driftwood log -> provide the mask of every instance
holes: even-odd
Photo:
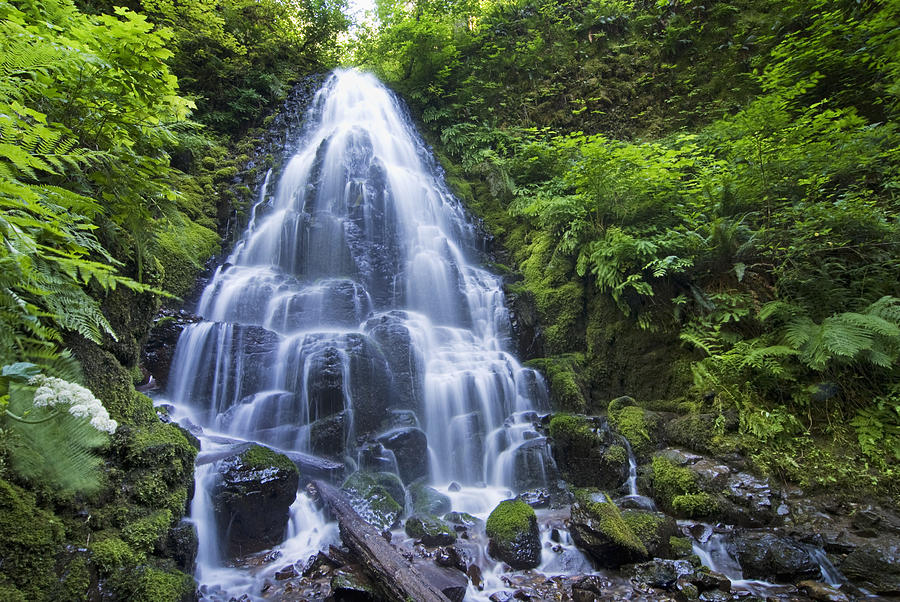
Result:
[[[347,498],[339,489],[322,481],[314,481],[313,484],[333,516],[338,522],[342,541],[355,555],[368,575],[373,579],[387,599],[397,602],[449,602],[448,598],[436,587],[372,526],[363,520],[352,506]]]

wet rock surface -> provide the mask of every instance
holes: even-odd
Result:
[[[233,557],[272,547],[283,539],[287,525],[289,508],[295,499],[299,482],[299,473],[293,463],[285,456],[258,445],[253,445],[246,450],[217,462],[219,478],[212,492],[213,505],[220,530],[220,537],[229,555]]]
[[[536,516],[530,506],[521,501],[507,500],[500,503],[491,513],[486,524],[486,532],[489,539],[488,551],[491,556],[506,563],[514,569],[525,569],[537,567],[540,563],[541,555],[541,541]]]

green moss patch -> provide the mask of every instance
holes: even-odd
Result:
[[[178,297],[184,297],[195,287],[197,277],[207,259],[219,250],[220,241],[219,236],[215,231],[196,222],[186,216],[182,215],[170,223],[168,227],[159,232],[157,236],[157,247],[154,252],[162,267],[163,273],[162,288]]]
[[[680,516],[695,517],[707,516],[715,512],[718,506],[714,497],[700,489],[696,474],[687,468],[679,466],[665,457],[657,456],[652,459],[652,479],[655,499],[664,508]]]
[[[609,423],[613,428],[627,439],[635,454],[640,455],[646,454],[653,449],[650,433],[650,426],[646,418],[644,409],[634,405],[625,406],[618,409],[613,408],[615,400],[609,406],[608,415]]]
[[[269,448],[258,445],[253,445],[239,455],[242,462],[248,469],[260,470],[268,468],[276,468],[283,471],[299,473],[295,464],[285,455],[274,451]]]
[[[532,522],[536,520],[536,515],[532,507],[520,500],[504,500],[491,513],[487,520],[485,529],[489,538],[504,541],[511,541],[521,533],[529,531]]]
[[[629,525],[616,505],[605,495],[605,501],[595,503],[585,492],[581,491],[575,494],[577,502],[584,510],[591,519],[593,527],[614,543],[641,557],[648,557],[648,550],[638,535],[632,527],[644,528],[644,523],[638,520],[631,520],[635,525]]]

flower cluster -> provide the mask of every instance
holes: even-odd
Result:
[[[100,401],[87,389],[77,384],[58,378],[39,375],[29,380],[30,384],[39,386],[34,394],[33,405],[37,407],[51,407],[68,405],[68,412],[75,417],[89,419],[92,426],[96,429],[110,433],[114,432],[118,426],[116,421],[111,419],[107,411]]]

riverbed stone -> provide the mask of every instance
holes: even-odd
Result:
[[[447,523],[434,515],[422,514],[414,514],[405,521],[405,533],[428,547],[451,545],[456,539],[456,534],[453,528]]]
[[[289,518],[289,508],[295,499],[299,482],[299,471],[290,459],[263,446],[253,445],[239,453],[219,461],[216,466],[219,476],[211,493],[217,525],[229,556],[234,557],[258,551],[278,544],[283,538]]]
[[[628,458],[622,437],[612,432],[607,422],[582,416],[559,414],[551,419],[548,427],[552,442],[551,449],[557,465],[564,478],[576,487],[594,487],[602,489],[615,489],[624,483],[628,476]]]
[[[425,484],[424,480],[418,480],[409,485],[409,491],[414,513],[419,513],[435,515],[443,515],[451,510],[451,501],[449,497],[433,488]]]
[[[383,530],[390,529],[397,525],[403,512],[403,502],[405,498],[404,488],[398,477],[391,473],[382,473],[363,471],[357,471],[349,476],[341,487],[348,492],[355,503],[354,507],[362,518],[377,528]]]
[[[570,531],[576,545],[590,555],[599,566],[613,568],[629,563],[649,558],[648,550],[641,540],[627,524],[618,508],[607,498],[603,501],[594,501],[585,494],[578,494],[571,510]]]
[[[524,502],[516,500],[504,500],[489,515],[486,525],[486,533],[489,539],[488,551],[491,556],[505,562],[515,570],[534,568],[540,564],[541,552],[541,542],[536,516],[533,509]]]
[[[874,593],[885,595],[900,595],[900,548],[896,545],[884,545],[877,543],[868,543],[858,547],[846,557],[839,568],[847,578],[862,587]]]
[[[394,454],[399,474],[404,483],[410,483],[415,480],[428,475],[430,470],[427,437],[424,431],[415,427],[400,427],[378,436],[377,441]]]
[[[820,572],[819,567],[805,546],[792,538],[769,532],[756,532],[747,531],[734,535],[731,541],[737,559],[740,564],[745,577],[776,581],[794,581],[818,576]]]

